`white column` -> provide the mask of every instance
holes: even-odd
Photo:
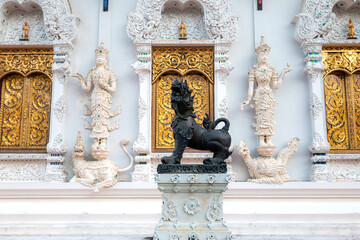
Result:
[[[54,47],[54,63],[52,68],[53,72],[52,91],[51,108],[49,140],[47,147],[48,156],[47,161],[45,181],[57,181],[64,182],[66,178],[63,165],[64,159],[63,154],[68,150],[64,141],[64,116],[65,112],[64,89],[66,79],[69,69],[69,65],[68,58],[71,47],[68,45],[58,45]]]
[[[321,53],[322,49],[322,40],[316,40],[311,42],[305,41],[302,45],[303,49],[306,56],[305,61],[306,63],[305,72],[308,76],[309,81],[310,101],[311,120],[312,138],[312,144],[309,148],[312,155],[311,159],[313,163],[310,179],[313,181],[330,181],[331,179],[328,170],[327,164],[328,158],[327,153],[329,152],[330,148],[327,138],[326,119],[325,104],[323,80],[323,76],[324,66],[322,62],[322,57]]]
[[[139,78],[139,92],[140,90],[139,98],[138,113],[139,129],[139,133],[137,141],[135,141],[133,147],[133,151],[140,155],[135,157],[136,164],[133,172],[131,173],[132,177],[132,181],[143,181],[147,182],[150,181],[151,173],[150,159],[151,145],[151,116],[152,94],[151,65],[151,45],[150,41],[145,43],[135,43],[136,48],[138,53],[137,56],[137,60],[132,66]]]

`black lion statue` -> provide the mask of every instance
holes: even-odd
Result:
[[[204,164],[225,164],[225,160],[233,153],[228,151],[231,144],[231,137],[228,132],[230,124],[226,118],[220,118],[213,122],[211,122],[209,117],[206,113],[206,118],[203,119],[203,128],[195,121],[196,117],[194,113],[193,102],[194,96],[191,96],[192,90],[188,87],[187,82],[175,80],[172,84],[171,88],[172,92],[171,97],[171,106],[175,113],[175,117],[173,118],[171,126],[173,130],[173,134],[175,141],[175,148],[171,156],[164,156],[161,160],[163,164],[180,164],[183,153],[186,147],[188,147],[199,150],[209,150],[214,153],[213,158],[208,158],[204,160]],[[215,128],[220,122],[224,122],[224,128],[215,130]]]

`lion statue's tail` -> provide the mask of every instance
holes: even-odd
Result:
[[[229,131],[230,123],[226,118],[219,118],[217,119],[213,122],[211,122],[209,115],[206,113],[205,112],[206,116],[203,120],[203,127],[208,130],[213,130],[220,122],[224,122],[225,126],[221,129],[227,132]]]

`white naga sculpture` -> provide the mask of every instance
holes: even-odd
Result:
[[[133,165],[134,161],[133,157],[130,154],[125,147],[129,142],[129,140],[122,140],[121,143],[122,148],[129,157],[131,162],[127,168],[121,169],[113,162],[110,160],[106,159],[99,161],[91,161],[85,160],[85,151],[81,134],[81,131],[79,131],[77,137],[76,143],[72,153],[72,158],[74,166],[74,170],[75,176],[71,180],[71,182],[78,182],[83,184],[89,187],[95,187],[94,191],[97,192],[103,188],[110,187],[117,183],[118,179],[118,173],[130,170]]]
[[[241,142],[238,148],[239,153],[244,159],[249,169],[251,177],[256,178],[255,182],[260,183],[281,183],[289,179],[286,172],[286,164],[289,159],[297,149],[298,138],[293,138],[290,142],[288,147],[281,151],[276,159],[272,158],[272,157],[277,147],[272,143],[271,139],[274,134],[274,111],[273,109],[277,104],[274,98],[273,90],[270,86],[270,82],[274,88],[278,89],[281,85],[285,74],[291,71],[289,64],[286,66],[278,78],[275,66],[274,68],[268,64],[268,59],[271,48],[264,42],[264,36],[262,36],[260,46],[255,49],[257,56],[258,64],[253,67],[255,68],[249,68],[249,75],[248,79],[249,83],[248,95],[247,99],[241,103],[241,110],[253,100],[254,104],[249,105],[255,109],[256,115],[255,114],[256,122],[253,126],[255,127],[255,135],[258,135],[259,143],[257,150],[261,157],[254,159],[250,156],[249,150],[244,142]],[[257,86],[254,92],[255,82],[256,81]]]
[[[84,91],[89,92],[94,85],[91,95],[91,108],[85,106],[84,114],[92,117],[92,123],[85,121],[85,128],[93,130],[90,137],[94,139],[91,149],[91,155],[97,161],[88,161],[84,159],[84,149],[82,142],[81,133],[78,134],[76,145],[73,152],[73,159],[75,176],[71,181],[76,181],[88,186],[95,186],[96,190],[114,185],[117,181],[117,173],[127,171],[133,166],[133,160],[131,156],[124,147],[125,142],[122,143],[123,148],[130,158],[132,163],[126,168],[120,170],[116,164],[107,159],[109,154],[107,147],[107,140],[109,136],[109,131],[116,130],[119,126],[118,120],[114,125],[109,126],[108,119],[120,113],[120,107],[117,107],[115,111],[111,112],[111,93],[116,91],[116,80],[115,73],[107,67],[107,60],[108,50],[104,48],[103,42],[95,51],[96,57],[96,65],[90,70],[86,81],[79,73],[70,74],[80,80],[80,85]]]

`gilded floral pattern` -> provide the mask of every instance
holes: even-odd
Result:
[[[39,71],[44,73],[52,77],[53,54],[53,49],[48,49],[0,49],[0,76],[8,72],[15,71],[21,72],[23,75],[27,75],[29,73],[33,71]]]

